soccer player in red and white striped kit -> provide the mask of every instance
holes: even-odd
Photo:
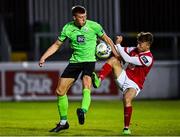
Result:
[[[92,76],[93,86],[96,88],[100,87],[101,82],[109,73],[113,72],[118,85],[121,90],[123,94],[124,114],[124,128],[122,134],[127,135],[131,134],[131,132],[129,128],[132,112],[132,102],[133,98],[135,98],[141,90],[142,90],[145,79],[151,68],[153,64],[153,56],[150,50],[150,48],[153,42],[153,35],[149,32],[140,32],[137,36],[137,47],[122,47],[121,44],[123,37],[121,36],[117,36],[116,43],[115,48],[116,46],[116,52],[121,56],[117,57],[112,57],[109,59],[107,61],[103,66],[97,76],[94,72]],[[123,65],[122,61],[126,63]],[[126,66],[125,68],[123,67]]]

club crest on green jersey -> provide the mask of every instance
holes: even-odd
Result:
[[[83,27],[84,32],[88,32],[88,27]]]

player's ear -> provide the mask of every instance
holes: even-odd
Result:
[[[76,20],[75,16],[73,16],[73,20]]]
[[[148,41],[147,46],[150,50],[151,45]]]

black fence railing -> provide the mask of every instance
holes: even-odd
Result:
[[[180,33],[153,33],[154,37],[154,42],[151,50],[156,60],[179,60],[180,58],[180,42],[179,44],[180,38]],[[53,43],[57,36],[53,33],[36,33],[35,36],[34,60],[36,61],[39,60],[41,54]],[[70,57],[71,53],[71,50],[68,45],[68,43],[67,41],[63,47],[62,45],[62,48],[63,52],[58,53],[60,54],[55,54],[55,56],[50,59],[53,60],[66,60]],[[125,44],[122,46],[136,46],[136,37],[137,33],[123,33],[124,37]],[[116,35],[112,36],[115,38]]]

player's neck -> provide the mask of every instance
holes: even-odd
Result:
[[[80,29],[86,24],[85,22],[83,25],[78,24],[80,23],[74,22],[74,25]]]

